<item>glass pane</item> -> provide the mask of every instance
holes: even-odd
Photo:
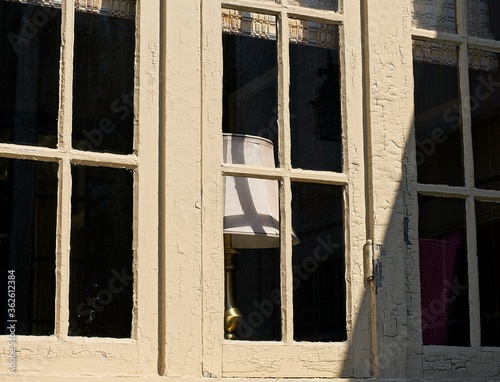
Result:
[[[294,340],[299,341],[343,341],[347,339],[346,324],[346,296],[344,246],[343,187],[316,184],[292,183],[292,192],[293,226],[300,242],[293,247],[293,279],[294,295],[293,299],[294,309]]]
[[[275,16],[264,15],[247,12],[224,10],[223,21],[223,133],[245,134],[267,138],[273,142],[275,154],[275,160],[278,164],[277,151],[278,108],[277,97],[277,71],[276,20]]]
[[[290,0],[290,3],[296,5],[317,9],[326,10],[338,11],[339,4],[339,0]]]
[[[229,315],[231,308],[237,307],[241,314],[241,320],[234,333],[235,339],[246,340],[281,340],[280,280],[279,219],[279,201],[278,182],[274,180],[266,180],[257,178],[235,177],[224,177],[224,217],[223,226],[226,243],[225,260],[226,276],[225,309]],[[226,323],[226,338],[231,338],[231,330]],[[272,147],[268,146],[269,154],[272,158]],[[233,255],[229,248],[236,249],[237,253]],[[232,148],[237,147],[233,141]]]
[[[7,321],[16,319],[15,330],[16,335],[50,335],[54,333],[55,304],[55,266],[57,187],[57,164],[9,159],[0,159],[0,280],[5,292],[0,294],[1,309],[0,314],[2,321],[0,334],[9,334],[7,327],[11,324]],[[9,274],[11,282],[15,275],[15,289],[9,289],[16,294],[9,300],[7,295],[8,287]],[[8,311],[10,303],[14,311]]]
[[[500,15],[500,2],[497,0],[467,0],[467,20],[468,34],[471,36],[499,40],[500,38],[500,26],[498,22]]]
[[[418,169],[418,183],[463,185],[463,164],[458,76],[457,47],[449,45],[414,41],[414,92],[415,114],[416,157]]]
[[[105,0],[107,1],[99,0],[74,0],[76,12],[83,12],[104,15],[116,17],[132,19],[135,17],[136,9],[136,0]],[[55,0],[60,1],[62,0]]]
[[[499,276],[500,266],[500,260],[497,249],[497,240],[500,234],[500,204],[496,203],[476,202],[477,245],[479,276],[480,302],[481,328],[481,346],[500,346],[500,280]]]
[[[290,69],[290,116],[292,147],[292,163],[293,167],[313,170],[342,171],[341,110],[338,31],[338,26],[291,19]]]
[[[418,28],[443,32],[447,32],[456,33],[456,17],[455,0],[413,0],[412,25],[413,27]]]
[[[234,283],[235,303],[243,316],[236,331],[237,339],[242,340],[251,340],[255,341],[264,340],[277,341],[281,340],[281,309],[280,286],[280,248],[265,248],[261,249],[238,249],[238,254],[235,258]]]
[[[55,148],[57,144],[57,128],[59,101],[59,67],[61,38],[60,33],[61,11],[53,8],[1,1],[0,6],[0,79],[1,88],[0,95],[0,142],[23,144]]]
[[[134,61],[135,39],[135,20],[129,19],[77,12],[75,17],[74,79],[73,84],[73,147],[80,150],[128,154],[133,152],[134,124]]]
[[[484,189],[500,190],[500,162],[497,157],[500,150],[500,132],[498,128],[500,121],[500,93],[498,89],[500,82],[499,59],[500,55],[496,53],[469,49],[469,75],[470,101],[473,147],[475,186]]]
[[[133,231],[133,172],[130,170],[98,167],[72,166],[72,204],[70,294],[70,322],[69,335],[74,336],[127,338],[131,336],[133,280],[132,265],[133,253],[132,249]]]
[[[465,222],[465,203],[463,199],[444,198],[425,196],[419,196],[419,242],[422,324],[423,345],[434,345],[469,346],[469,321],[467,264]]]

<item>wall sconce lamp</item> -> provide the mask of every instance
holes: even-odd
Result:
[[[233,281],[234,257],[237,253],[236,249],[276,248],[280,246],[279,233],[279,194],[278,181],[256,178],[224,176],[224,218],[223,223],[224,245],[225,281],[225,304],[224,325],[225,339],[237,339],[235,332],[242,318],[241,313],[234,303]],[[275,168],[273,144],[267,139],[259,137],[239,134],[223,134],[223,162],[231,164],[245,164],[256,166]],[[298,244],[299,240],[292,230],[292,245]]]

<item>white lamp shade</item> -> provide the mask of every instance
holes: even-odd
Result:
[[[279,204],[278,181],[255,178],[224,176],[224,225],[223,232],[231,235],[231,247],[236,248],[270,248],[279,247]],[[223,163],[240,164],[275,168],[273,146],[272,142],[264,138],[246,135],[234,134],[223,134]],[[298,244],[298,238],[292,233],[293,244]]]

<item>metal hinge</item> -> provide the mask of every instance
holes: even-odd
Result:
[[[370,238],[364,246],[365,275],[367,282],[372,283],[372,287],[375,294],[378,294],[378,288],[382,287],[383,278],[382,273],[382,261],[381,257],[384,256],[384,251],[382,245],[373,243],[373,242]]]

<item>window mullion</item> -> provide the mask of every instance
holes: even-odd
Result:
[[[56,259],[56,300],[55,335],[60,338],[64,338],[68,335],[69,323],[69,266],[71,219],[71,166],[70,159],[64,155],[65,159],[59,160],[58,183],[58,191]],[[60,91],[58,130],[58,148],[62,151],[68,153],[71,148],[72,108],[73,57],[74,33],[74,3],[68,0],[63,2],[62,7],[61,44]]]
[[[466,43],[462,43],[459,48],[459,83],[461,110],[460,110],[462,125],[462,136],[464,155],[463,153],[465,186],[469,188],[474,186],[474,174],[472,148],[471,120],[470,111],[469,83],[468,76],[468,56]]]
[[[66,338],[68,334],[69,322],[69,274],[70,268],[69,264],[70,242],[71,220],[71,189],[72,185],[71,178],[71,164],[69,159],[65,158],[59,162],[58,183],[58,188],[57,227],[56,260],[56,288],[55,335],[60,338]]]
[[[457,34],[461,36],[465,36],[467,32],[466,11],[467,7],[466,3],[465,5],[466,0],[457,0],[455,1],[456,11],[456,22]]]
[[[477,242],[476,226],[475,207],[475,198],[471,195],[466,200],[466,204],[467,254],[469,306],[470,322],[470,342],[472,347],[479,348],[481,343],[480,316],[479,276],[478,271]]]
[[[290,72],[289,57],[289,22],[288,15],[283,11],[279,18],[277,35],[278,51],[277,63],[278,71],[278,121],[279,159],[281,168],[288,170],[291,169],[290,129],[289,93]]]
[[[457,33],[461,36],[465,36],[466,40],[459,45],[459,81],[462,129],[464,176],[465,187],[470,190],[474,187],[475,179],[474,174],[473,151],[471,124],[471,108],[470,99],[468,50],[467,37],[466,7],[465,0],[458,0],[456,3],[457,11]],[[470,332],[470,343],[472,347],[480,348],[481,337],[480,328],[479,281],[477,255],[477,241],[475,211],[475,199],[473,195],[469,195],[466,200],[466,215],[467,257],[469,306]]]
[[[62,9],[61,44],[60,90],[59,112],[58,127],[58,148],[68,152],[71,147],[72,111],[73,76],[74,40],[74,1],[63,1]]]
[[[293,275],[291,250],[291,183],[289,177],[285,177],[281,183],[280,194],[281,264],[281,276],[282,316],[282,338],[285,343],[293,343]],[[291,170],[291,160],[289,112],[289,80],[290,76],[289,59],[289,20],[286,12],[282,12],[279,19],[277,32],[278,54],[277,60],[278,74],[278,129],[279,157],[280,167],[286,171]]]
[[[291,229],[292,229],[291,218],[292,214],[291,207],[291,184],[290,177],[285,177],[281,183],[280,192],[280,218],[281,222],[280,226],[282,234],[280,238],[281,242],[281,278],[282,320],[282,338],[285,343],[290,344],[293,342],[293,279]]]

